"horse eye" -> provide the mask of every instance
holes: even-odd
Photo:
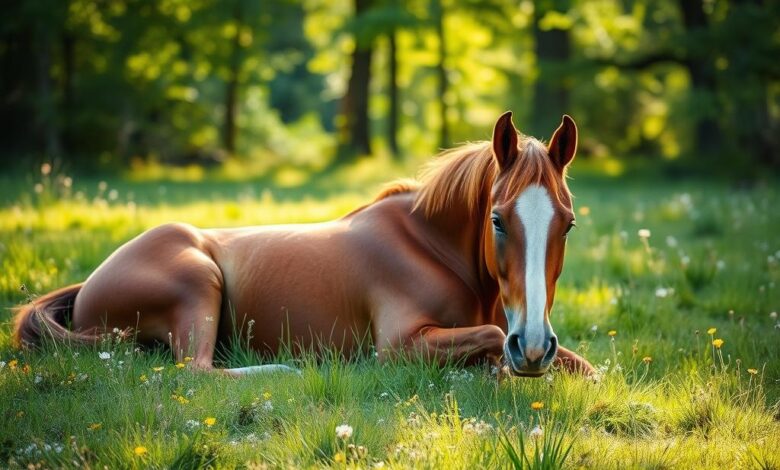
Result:
[[[492,218],[492,222],[494,227],[497,232],[501,233],[505,233],[505,230],[502,222],[499,216],[493,213]]]
[[[568,226],[564,234],[564,239],[575,226],[576,228],[576,224],[575,221],[571,221]]]

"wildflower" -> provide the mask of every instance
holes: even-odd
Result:
[[[93,431],[95,431],[101,429],[102,425],[101,423],[93,423],[88,426],[88,430]]]
[[[264,411],[269,412],[273,411],[273,406],[271,401],[269,400],[268,400],[263,403],[262,408]]]
[[[615,337],[617,333],[617,331],[615,330],[610,330],[609,329],[608,334],[611,337]]]
[[[24,364],[24,365],[21,370],[22,370],[22,372],[26,374],[30,373],[31,369],[31,366],[28,364]]]
[[[531,409],[536,411],[540,410],[544,408],[544,403],[540,401],[536,401],[530,404],[531,408]]]
[[[655,296],[659,298],[664,298],[671,294],[673,290],[670,288],[658,287],[655,292]]]
[[[590,208],[587,206],[583,206],[579,208],[579,214],[583,216],[586,216],[590,214]]]
[[[535,439],[540,437],[543,436],[543,429],[538,425],[537,425],[530,431],[529,435],[530,437]]]
[[[139,377],[140,382],[145,383],[148,381],[147,375],[143,374]]]
[[[774,311],[769,314],[769,315],[772,320],[777,319],[778,315],[776,311]]]
[[[758,370],[754,368],[748,368],[747,371],[750,375],[756,375],[758,372]]]
[[[641,229],[639,230],[638,231],[638,236],[643,239],[648,239],[649,237],[650,239],[651,233],[649,229]]]
[[[109,352],[100,352],[99,354],[99,358],[102,360],[109,360],[111,357],[111,353]]]
[[[339,452],[334,455],[334,462],[337,463],[342,463],[346,461],[346,457],[344,453],[345,452]]]
[[[184,357],[183,360],[186,363],[188,363],[192,361],[193,359],[192,357],[186,356],[188,357]]]
[[[142,446],[136,446],[134,450],[134,454],[137,456],[142,456],[146,454],[147,454],[148,451],[146,447]]]
[[[10,370],[15,370],[17,366],[18,362],[18,360],[16,359],[12,359],[7,364]]]
[[[653,360],[651,356],[646,356],[641,360],[646,364],[650,364]]]
[[[206,426],[210,427],[214,425],[216,422],[216,418],[212,417],[207,417],[203,422]]]
[[[270,399],[272,396],[271,392],[265,391],[262,395],[265,400],[270,400]]]
[[[164,366],[160,366],[158,367],[154,367],[151,369],[155,372],[161,372],[164,368]]]
[[[181,362],[177,362],[179,363],[176,363],[175,367],[180,369],[185,367],[185,364]]]
[[[352,436],[353,432],[353,428],[347,424],[343,424],[336,427],[335,431],[337,438],[344,440],[348,439]]]
[[[718,330],[714,327],[712,327],[708,329],[707,332],[709,335],[714,335],[717,331]]]
[[[723,339],[717,338],[719,339],[715,339],[712,341],[712,345],[717,349],[720,349],[725,342]]]
[[[6,362],[2,361],[0,361],[0,370],[1,370],[6,366]]]
[[[49,175],[51,173],[52,167],[50,163],[43,163],[41,166],[41,174],[45,176]]]
[[[200,423],[198,421],[190,419],[191,420],[186,421],[185,424],[186,427],[191,430],[198,428],[200,425]]]

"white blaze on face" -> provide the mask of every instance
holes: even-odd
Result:
[[[545,333],[545,314],[547,297],[546,286],[546,257],[549,229],[554,213],[552,202],[547,190],[543,186],[531,185],[517,199],[515,208],[523,226],[525,237],[525,275],[526,311],[525,340],[527,348],[544,349]]]

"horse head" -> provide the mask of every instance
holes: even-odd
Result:
[[[492,138],[492,148],[497,171],[491,190],[490,207],[484,220],[485,258],[488,270],[499,286],[501,300],[507,323],[507,336],[504,345],[504,356],[516,375],[539,376],[545,373],[556,356],[558,341],[550,322],[550,313],[553,304],[556,284],[562,270],[567,235],[575,224],[571,195],[566,184],[566,170],[575,155],[577,144],[577,129],[573,120],[565,114],[560,125],[547,145],[533,138],[519,135],[512,122],[510,111],[498,118]]]

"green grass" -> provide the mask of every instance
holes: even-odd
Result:
[[[39,463],[44,467],[135,468],[162,467],[185,468],[371,467],[476,468],[780,468],[780,327],[771,313],[780,309],[779,196],[772,186],[735,190],[724,184],[698,181],[667,182],[576,177],[571,183],[579,210],[578,227],[570,238],[564,274],[559,283],[552,322],[562,344],[580,351],[603,371],[599,382],[557,372],[540,379],[509,379],[498,382],[486,367],[434,367],[413,359],[379,365],[372,356],[351,360],[279,357],[281,361],[303,368],[303,377],[282,374],[231,379],[177,368],[165,350],[138,350],[130,343],[109,337],[100,347],[73,349],[56,344],[34,353],[14,350],[10,343],[10,308],[26,299],[21,284],[34,294],[84,279],[117,245],[155,224],[176,220],[207,227],[323,220],[341,215],[370,199],[378,181],[335,176],[329,186],[272,190],[257,182],[195,182],[183,183],[110,181],[104,189],[97,181],[77,180],[69,189],[55,178],[46,178],[36,194],[33,177],[0,180],[0,303],[0,362],[0,467],[22,468]],[[250,365],[256,356],[232,347],[223,354],[229,366]],[[349,424],[354,431],[346,441],[336,437],[335,427]],[[712,347],[714,337],[725,341],[720,351]],[[651,230],[647,240],[637,236],[640,229]],[[541,410],[530,409],[535,400],[545,403]]]

